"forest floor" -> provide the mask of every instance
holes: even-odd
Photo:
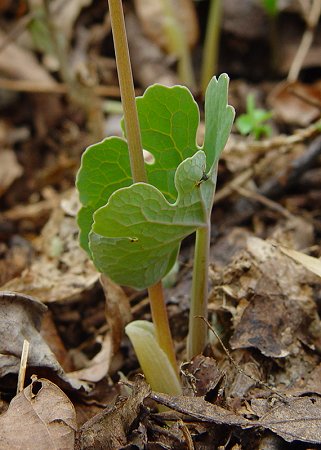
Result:
[[[236,110],[236,118],[245,113],[251,94],[257,108],[272,112],[259,139],[255,139],[255,126],[250,134],[243,137],[235,125],[219,164],[218,182],[212,217],[209,312],[210,341],[204,353],[187,362],[185,352],[193,260],[194,238],[184,240],[179,257],[179,267],[166,288],[168,313],[181,372],[184,396],[175,397],[153,392],[140,375],[139,365],[123,327],[133,319],[151,320],[147,295],[105,280],[103,288],[100,275],[79,245],[76,217],[80,205],[74,183],[84,148],[106,136],[121,135],[120,121],[122,114],[107,1],[78,0],[29,2],[8,0],[0,3],[0,273],[0,449],[219,449],[321,449],[321,121],[321,51],[320,0],[310,2],[280,1],[277,13],[269,16],[259,1],[225,1],[220,28],[218,72],[230,74],[230,103]],[[139,96],[151,83],[183,84],[175,55],[165,52],[164,19],[161,2],[123,2],[135,84]],[[203,103],[199,81],[202,62],[209,1],[180,0],[179,5],[180,23],[190,41],[194,78],[190,86],[202,110]],[[203,139],[204,125],[201,116],[199,143]],[[156,405],[167,406],[159,412]]]

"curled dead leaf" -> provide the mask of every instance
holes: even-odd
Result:
[[[75,434],[77,429],[76,420],[76,414],[73,405],[65,394],[56,385],[45,379],[34,379],[32,383],[28,386],[12,400],[7,411],[0,418],[0,441],[2,450],[16,450],[20,449],[31,450],[69,450],[74,448]]]
[[[30,296],[20,294],[13,292],[1,291],[0,296],[0,378],[6,377],[6,383],[7,387],[15,388],[16,378],[19,370],[21,354],[24,338],[28,341],[30,345],[28,358],[27,373],[30,377],[30,368],[32,368],[32,373],[44,373],[62,387],[66,389],[78,389],[85,388],[85,385],[81,383],[77,380],[68,378],[52,352],[40,333],[40,327],[43,316],[47,310],[46,306],[36,299]],[[12,386],[10,386],[10,379]]]
[[[144,31],[148,37],[157,43],[160,47],[164,48],[168,47],[168,42],[166,42],[166,34],[164,31],[167,19],[165,11],[164,2],[157,2],[153,0],[135,0],[135,6],[137,14],[141,22]],[[194,6],[192,0],[172,0],[168,3],[173,3],[172,7],[185,34],[190,47],[195,45],[197,41],[199,32],[197,19]]]

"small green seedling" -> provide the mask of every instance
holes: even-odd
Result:
[[[228,105],[228,76],[224,74],[210,81],[205,96],[205,135],[203,147],[196,145],[196,135],[199,122],[199,109],[187,87],[178,86],[170,87],[155,85],[148,88],[142,97],[136,99],[127,91],[133,80],[127,77],[130,71],[128,56],[124,51],[125,39],[120,0],[109,1],[124,114],[124,138],[110,137],[88,148],[83,156],[76,182],[82,206],[78,216],[81,246],[85,249],[99,271],[113,279],[116,283],[140,289],[148,288],[154,325],[140,320],[126,326],[126,331],[132,342],[142,368],[153,389],[177,394],[181,392],[175,358],[171,349],[171,338],[165,326],[161,281],[172,269],[176,261],[182,239],[196,231],[196,239],[188,346],[188,358],[204,351],[207,335],[207,325],[196,316],[207,316],[208,274],[211,212],[215,193],[218,160],[229,136],[234,118],[234,109]],[[141,139],[143,149],[148,151],[152,158],[145,164],[139,147]],[[136,113],[139,126],[135,127]],[[133,152],[133,141],[137,144]]]
[[[272,113],[260,108],[256,108],[255,105],[254,95],[250,93],[247,97],[246,108],[246,113],[239,116],[236,121],[236,126],[239,132],[243,135],[251,134],[257,140],[262,136],[270,136],[272,131],[271,127],[268,124],[264,123],[272,117]]]
[[[265,10],[270,17],[276,17],[279,11],[278,6],[278,0],[260,0],[262,1],[262,5]]]

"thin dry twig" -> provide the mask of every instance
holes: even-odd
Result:
[[[68,94],[69,90],[68,86],[63,83],[52,83],[36,82],[29,80],[11,80],[3,78],[0,78],[0,89],[2,89],[19,92],[40,93],[64,94]],[[120,97],[120,91],[118,86],[107,86],[100,85],[92,87],[94,94],[104,97]]]
[[[181,418],[178,422],[178,425],[182,432],[184,436],[184,437],[187,447],[188,450],[195,450],[195,447],[193,442],[192,437],[188,428],[182,419]]]
[[[305,11],[305,4],[304,7],[303,14],[305,18],[306,24],[306,29],[304,33],[300,44],[289,71],[288,77],[288,81],[296,81],[298,77],[300,71],[305,58],[312,44],[314,37],[315,29],[320,17],[321,11],[321,0],[313,0],[309,11]],[[301,5],[303,8],[303,1]]]
[[[295,216],[288,211],[288,210],[278,203],[270,199],[265,196],[253,191],[240,186],[232,188],[241,195],[247,198],[252,199],[273,210],[279,213],[285,217],[285,218],[290,219],[294,217]]]
[[[22,351],[20,366],[18,378],[17,389],[17,394],[19,394],[24,388],[25,379],[29,349],[29,343],[30,342],[25,339],[24,339]]]

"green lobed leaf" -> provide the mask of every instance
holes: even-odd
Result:
[[[132,179],[129,160],[127,143],[123,139],[116,137],[111,137],[89,147],[83,155],[80,169],[77,175],[76,184],[79,192],[79,196],[82,207],[78,214],[78,224],[80,231],[80,244],[90,255],[88,238],[93,222],[93,214],[97,209],[106,204],[111,194],[118,189],[132,184]]]
[[[153,165],[146,164],[146,168],[149,182],[160,190],[168,200],[176,201],[177,194],[174,183],[174,177],[177,166],[186,158],[193,155],[198,149],[196,145],[196,133],[199,122],[199,113],[197,105],[188,89],[181,86],[175,86],[171,88],[159,85],[154,85],[147,89],[143,96],[136,99],[142,138],[143,147],[153,155],[155,161]],[[80,169],[77,176],[76,185],[78,189],[82,206],[78,216],[78,223],[80,230],[80,245],[90,254],[88,243],[88,237],[93,221],[93,214],[97,209],[106,204],[110,196],[115,190],[132,184],[127,143],[123,139],[112,137],[89,147],[83,154]]]
[[[234,117],[234,109],[227,105],[228,77],[222,74],[218,80],[214,77],[210,83],[206,92],[205,113],[206,130],[203,151],[196,145],[196,133],[199,121],[199,112],[191,94],[186,88],[177,86],[172,88],[156,85],[148,88],[143,97],[137,98],[137,104],[142,136],[143,147],[151,153],[155,160],[154,164],[147,165],[149,184],[139,183],[126,187],[131,184],[129,161],[126,142],[119,138],[108,139],[87,149],[82,159],[82,165],[77,178],[77,185],[83,207],[79,213],[78,222],[81,229],[81,242],[83,247],[88,249],[88,234],[90,230],[90,253],[98,269],[107,274],[118,283],[140,288],[146,287],[158,281],[170,270],[176,259],[181,240],[206,223],[211,209],[215,190],[217,163],[219,156],[227,141]],[[102,170],[106,176],[99,180],[99,174]],[[114,161],[111,170],[107,168]]]
[[[219,78],[213,77],[207,88],[205,96],[205,133],[203,149],[207,157],[207,167],[209,171],[212,168],[214,164],[218,162],[219,157],[225,146],[230,134],[235,114],[234,108],[228,104],[228,90],[229,78],[226,74],[222,74]]]
[[[205,226],[207,221],[207,199],[203,198],[204,192],[201,188],[201,180],[206,162],[204,151],[198,151],[193,157],[188,158],[179,165],[175,177],[175,183],[178,193],[177,201],[173,204],[169,203],[161,192],[152,185],[141,183],[136,183],[126,188],[121,189],[112,194],[107,205],[95,212],[94,217],[93,231],[90,235],[90,246],[96,267],[102,272],[107,274],[115,281],[120,284],[124,284],[140,289],[154,284],[168,272],[175,260],[181,240],[200,227]],[[207,183],[212,185],[212,191],[215,186],[209,179]]]

